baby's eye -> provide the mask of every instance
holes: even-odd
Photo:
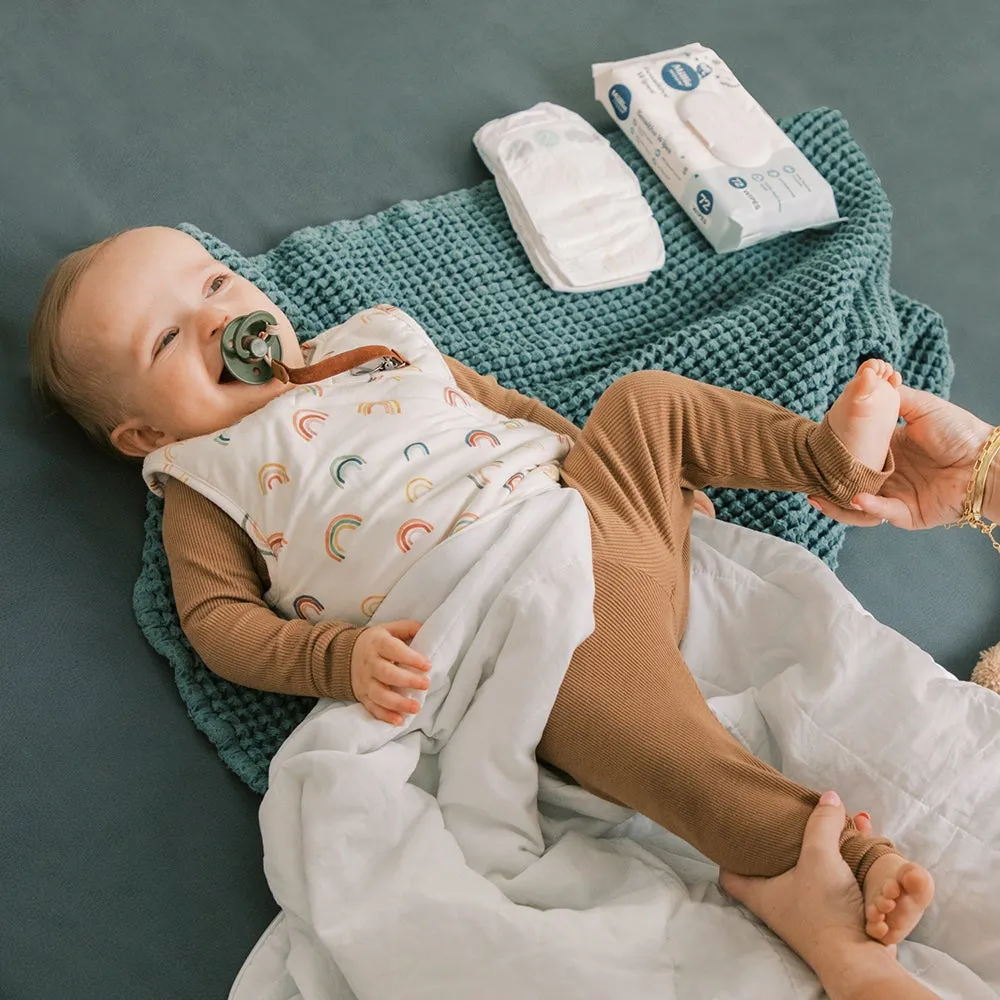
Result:
[[[178,335],[179,331],[175,328],[165,333],[158,344],[154,354],[154,358],[159,355],[162,350]]]
[[[217,292],[226,282],[228,276],[224,274],[215,277],[209,286],[212,293]]]

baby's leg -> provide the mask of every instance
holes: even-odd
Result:
[[[695,489],[707,486],[777,490],[821,495],[837,504],[847,505],[858,492],[877,493],[893,468],[888,446],[898,415],[898,376],[885,362],[867,361],[820,424],[758,397],[656,370],[635,372],[611,385],[597,405],[613,404],[629,427],[637,429],[648,446],[657,450],[647,458],[656,466],[674,462],[680,486]]]
[[[564,464],[563,480],[580,491],[590,510],[596,584],[594,633],[576,650],[539,747],[539,755],[595,792],[647,814],[731,870],[750,875],[775,875],[792,867],[797,859],[805,824],[819,796],[790,781],[745,750],[714,718],[682,659],[678,647],[686,618],[689,568],[689,529],[693,494],[682,480],[682,444],[693,435],[682,425],[688,414],[680,393],[665,392],[676,377],[652,372],[660,378],[627,378],[603,395]],[[849,820],[842,834],[841,852],[861,884],[877,859],[897,857],[888,841],[862,836]],[[818,426],[751,397],[721,400],[731,422],[745,407],[778,424]],[[786,427],[774,438],[795,440]]]

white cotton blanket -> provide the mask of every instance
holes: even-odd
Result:
[[[577,495],[566,489],[525,507],[512,522],[461,534],[463,545],[443,546],[387,598],[379,615],[424,617],[415,644],[434,661],[434,682],[421,712],[404,733],[375,722],[357,706],[322,702],[275,756],[260,814],[267,878],[282,911],[250,955],[233,986],[230,1000],[417,1000],[527,1000],[641,998],[806,1000],[821,995],[815,977],[785,946],[716,888],[716,868],[660,827],[538,770],[531,755],[572,650],[591,627],[592,583],[586,515]],[[683,650],[714,711],[751,750],[812,788],[837,788],[851,810],[867,809],[879,828],[936,875],[938,897],[912,940],[899,948],[901,961],[944,998],[993,998],[1000,987],[1000,696],[955,679],[909,642],[870,617],[819,560],[794,544],[698,516],[693,529],[691,616]]]

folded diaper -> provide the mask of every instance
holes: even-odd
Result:
[[[559,106],[542,102],[529,109],[487,123],[476,132],[473,141],[483,161],[492,172],[514,228],[536,272],[556,291],[593,291],[642,282],[664,264],[664,248],[660,231],[635,175],[605,139],[579,115]]]

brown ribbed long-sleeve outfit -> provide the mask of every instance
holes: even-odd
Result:
[[[766,401],[659,371],[636,372],[614,383],[601,397],[582,431],[547,407],[447,358],[460,389],[505,417],[528,419],[576,439],[563,466],[563,483],[580,491],[590,512],[595,580],[595,631],[575,651],[538,748],[538,758],[564,771],[590,791],[645,813],[731,872],[769,877],[790,869],[797,860],[805,824],[819,795],[790,781],[745,750],[713,716],[679,653],[689,600],[690,532],[693,490],[706,485],[808,492],[844,505],[858,492],[878,492],[885,477],[855,462],[825,422],[817,424]],[[351,700],[350,657],[361,628],[335,621],[318,624],[278,618],[262,600],[269,584],[266,566],[248,536],[227,514],[189,487],[173,479],[166,482],[163,533],[182,630],[209,667],[224,677],[263,690]],[[888,841],[862,836],[849,820],[841,837],[841,852],[861,884],[873,860],[894,849]]]

